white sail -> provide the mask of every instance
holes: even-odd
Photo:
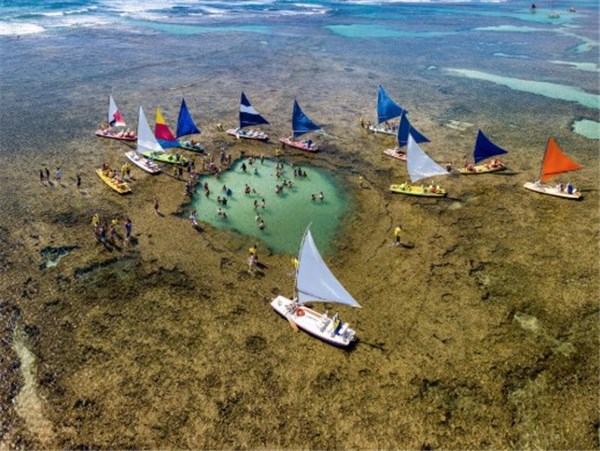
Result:
[[[109,103],[108,118],[108,122],[111,127],[113,126],[118,127],[122,127],[127,126],[123,119],[118,109],[114,100],[110,94],[109,96]]]
[[[331,272],[321,257],[310,232],[310,228],[307,228],[302,243],[299,256],[299,264],[297,272],[296,288],[297,288],[298,303],[315,302],[327,302],[338,303],[356,307],[361,307],[357,302],[346,290],[335,277]]]
[[[140,106],[138,121],[137,142],[137,152],[151,151],[164,152],[164,150],[155,137],[149,125],[145,115],[142,107]]]
[[[410,133],[408,138],[407,161],[407,168],[410,178],[413,183],[424,178],[439,175],[447,175],[448,171],[439,165],[424,152],[415,141]]]

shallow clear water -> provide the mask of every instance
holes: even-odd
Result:
[[[260,159],[250,165],[248,158],[237,162],[217,180],[214,176],[200,177],[198,189],[189,211],[197,209],[197,220],[209,223],[219,228],[231,229],[262,240],[274,252],[296,255],[303,234],[308,224],[312,223],[311,230],[318,247],[322,253],[327,251],[330,242],[339,230],[341,220],[349,205],[349,200],[342,190],[342,186],[332,173],[324,169],[300,165],[293,166],[289,163],[283,163],[284,169],[279,180],[276,176],[276,161],[265,159],[261,165]],[[284,180],[293,182],[291,188],[285,187],[279,195],[275,191],[276,185],[282,185]],[[300,169],[307,174],[306,177],[294,177],[294,169]],[[257,214],[264,220],[265,228],[262,230],[258,227]],[[226,207],[217,201],[218,197],[227,197],[228,201]],[[203,188],[204,182],[208,183],[210,194],[208,198]],[[223,185],[232,190],[232,196],[227,196],[223,190]],[[220,207],[227,213],[227,219],[217,214]],[[251,194],[245,194],[245,185],[251,186]],[[247,168],[246,173],[241,169],[244,162]],[[321,191],[324,196],[323,200],[318,199]],[[314,193],[316,200],[311,200]],[[256,210],[254,204],[255,200],[257,204]]]

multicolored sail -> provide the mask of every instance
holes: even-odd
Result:
[[[487,158],[497,155],[509,153],[503,149],[496,145],[492,142],[485,136],[481,130],[479,130],[476,141],[474,152],[474,162],[476,163]]]
[[[240,128],[244,128],[244,127],[262,124],[270,124],[267,120],[259,114],[250,103],[248,99],[242,91],[241,95],[240,110],[239,116]]]
[[[145,115],[142,107],[140,106],[139,112],[138,123],[138,132],[137,147],[136,151],[139,153],[150,151],[164,152],[164,150],[159,143],[152,132],[149,125]]]
[[[420,148],[414,139],[411,134],[409,134],[407,150],[407,168],[410,178],[413,183],[424,178],[440,175],[448,175],[448,171],[439,165],[424,152]]]
[[[111,95],[109,95],[108,121],[108,123],[111,127],[118,126],[124,127],[126,124],[117,107],[115,102]]]
[[[163,148],[179,147],[179,143],[169,128],[164,119],[161,113],[159,108],[157,106],[156,111],[156,118],[155,131],[154,135],[155,137]]]
[[[544,182],[558,175],[582,169],[582,167],[565,155],[555,141],[553,137],[550,137],[547,144],[541,170],[540,181]]]
[[[176,137],[180,138],[187,135],[198,134],[202,133],[198,127],[197,127],[188,110],[184,99],[182,97],[182,100],[178,118],[176,133]]]
[[[407,118],[406,111],[401,116],[397,137],[398,139],[398,145],[400,148],[404,146],[408,143],[408,138],[410,134],[417,143],[430,142],[430,140],[413,127],[411,125]]]
[[[395,118],[407,113],[409,112],[394,102],[381,85],[379,85],[378,91],[377,110],[378,124]]]
[[[296,100],[294,100],[292,123],[293,133],[294,139],[306,133],[313,131],[319,130],[322,128],[314,123],[309,117],[304,114]]]

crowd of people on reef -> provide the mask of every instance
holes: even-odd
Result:
[[[44,169],[39,169],[39,177],[41,185],[46,185],[46,181],[49,185],[53,185],[51,175],[49,170],[46,166]],[[62,186],[62,171],[61,167],[57,167],[54,173],[54,183],[58,186]],[[76,174],[76,184],[77,188],[80,188],[82,183],[80,174]]]
[[[112,218],[110,221],[102,219],[98,213],[95,213],[92,217],[92,223],[94,235],[100,244],[107,246],[117,246],[117,239],[120,239],[126,245],[131,242],[133,226],[131,219],[127,217],[123,225],[123,234],[120,234],[117,230],[121,221],[117,218]]]

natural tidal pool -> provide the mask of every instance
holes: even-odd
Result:
[[[297,254],[303,234],[308,224],[312,223],[311,230],[318,247],[322,253],[327,252],[331,242],[340,229],[340,223],[349,206],[349,198],[344,194],[342,182],[331,172],[325,169],[303,164],[293,164],[282,160],[254,159],[245,158],[236,162],[217,179],[215,176],[200,177],[197,191],[188,210],[188,216],[195,208],[198,221],[209,223],[218,228],[235,230],[240,233],[260,239],[274,252],[279,253]],[[208,185],[210,195],[206,196],[205,184]],[[226,198],[228,203],[219,202],[219,198]],[[264,223],[264,229],[259,228],[261,219]],[[226,217],[219,213],[219,208],[226,213]],[[276,186],[283,186],[278,194]],[[280,164],[280,170],[275,169]]]

